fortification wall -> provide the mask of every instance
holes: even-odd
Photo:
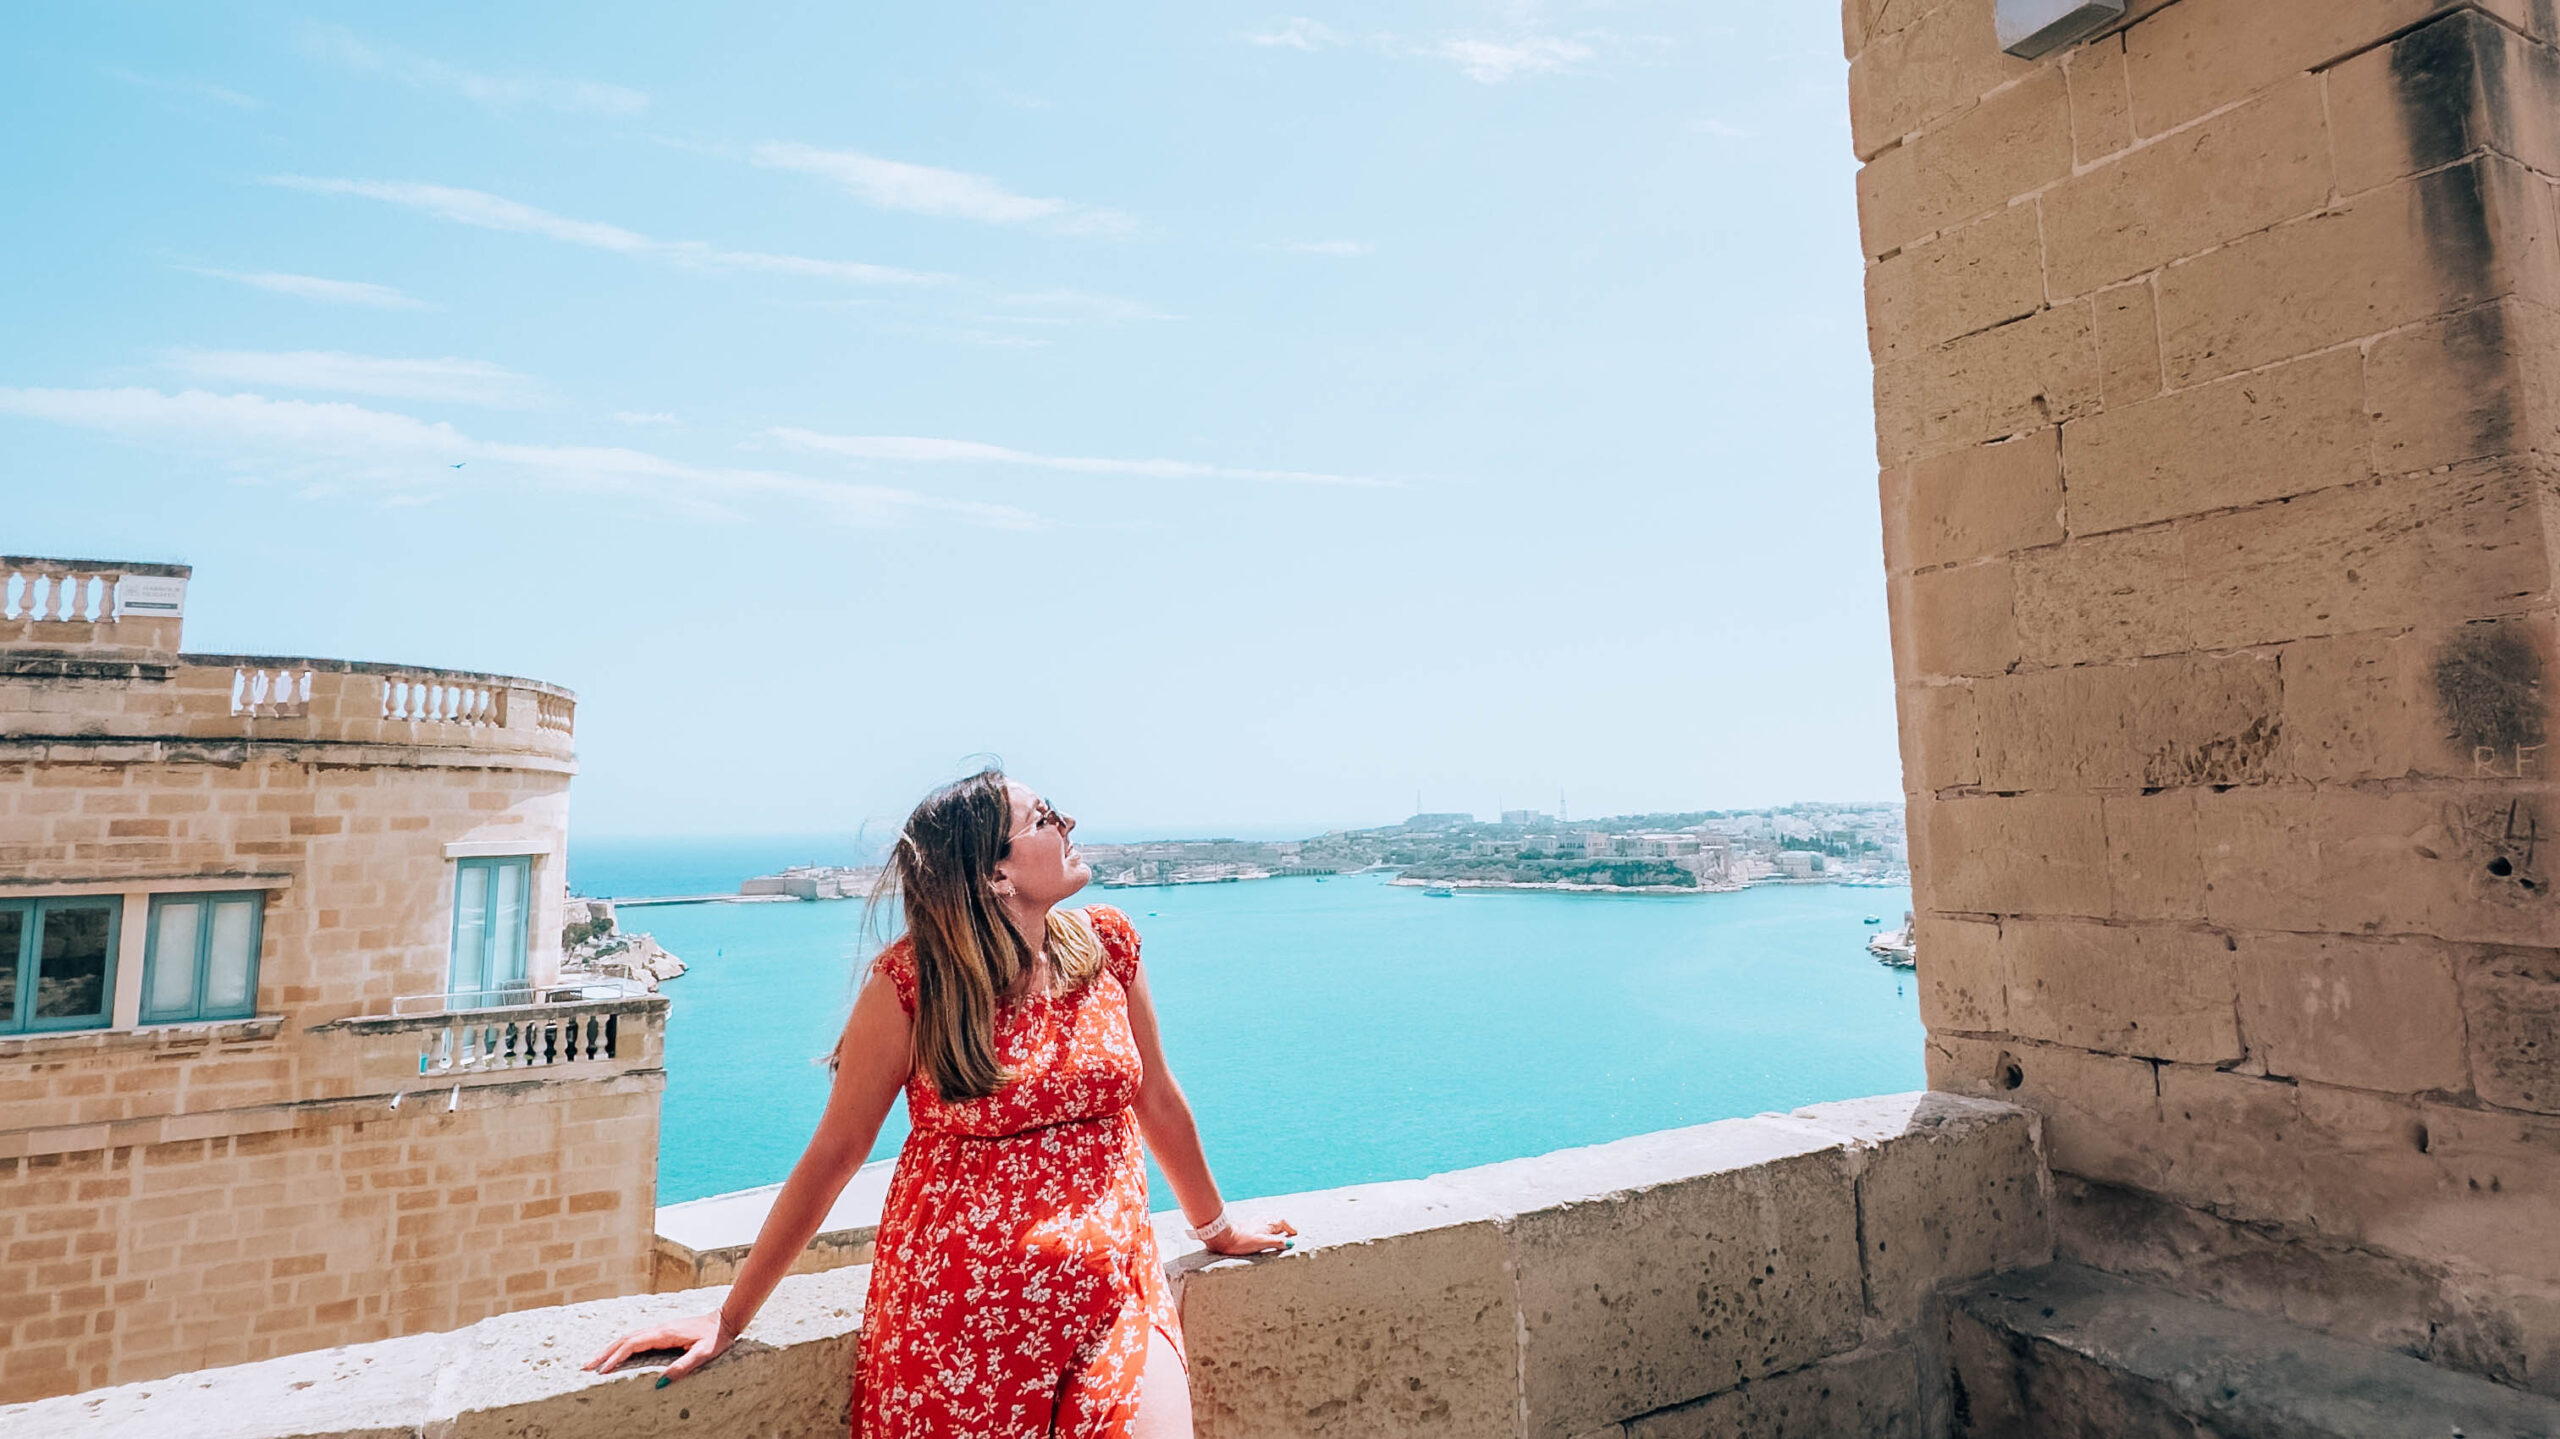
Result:
[[[2560,53],[2550,0],[2147,0],[2105,36],[2031,63],[2000,54],[1990,0],[1849,0],[1845,7],[1889,580],[1932,1085],[2011,1098],[2046,1117],[2066,1253],[2560,1393],[2560,1246],[2546,1198],[2560,1188],[2560,921],[2550,824],[2555,426],[2560,426]]]

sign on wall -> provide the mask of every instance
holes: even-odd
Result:
[[[117,581],[114,598],[114,616],[120,619],[128,616],[149,617],[176,617],[182,615],[187,579],[183,577],[127,575]]]

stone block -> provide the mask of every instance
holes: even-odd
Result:
[[[2034,206],[2010,206],[1870,264],[1865,276],[1870,352],[1876,365],[1906,358],[1935,345],[2031,314],[2045,304],[2044,266]]]
[[[1838,1148],[1632,1190],[1605,1203],[1542,1209],[1518,1215],[1509,1225],[1512,1271],[1518,1298],[1521,1416],[1527,1439],[1561,1439],[1855,1348],[1861,1337],[1858,1220],[1848,1156]]]
[[[2099,801],[2094,795],[1970,795],[1929,801],[1921,807],[1915,827],[1926,827],[1933,866],[1932,908],[1970,913],[2104,916],[2109,908],[2105,841]]]
[[[2284,770],[2292,776],[2315,783],[2341,783],[2405,777],[2415,769],[2419,720],[2412,653],[2416,642],[2405,633],[2383,632],[2304,640],[2285,646],[2279,659],[2283,691]]]
[[[2084,167],[2126,148],[2135,138],[2131,126],[2124,37],[2116,33],[2074,48],[2065,57],[2076,164]]]
[[[2100,291],[2093,300],[2100,357],[2102,403],[2109,407],[2128,405],[2160,394],[2163,383],[2155,296],[2149,279]]]
[[[2018,1104],[2040,1115],[2046,1158],[2056,1176],[2067,1174],[2143,1189],[2160,1190],[2169,1174],[2169,1158],[2155,1136],[2160,1127],[2159,1067],[2147,1061],[2021,1040],[1991,1040],[1933,1032],[1928,1041],[1927,1060],[1931,1088]]]
[[[2482,463],[2442,473],[2326,490],[2281,504],[2197,517],[2178,524],[2106,534],[2016,556],[2013,613],[2023,657],[2032,664],[2063,664],[2242,647],[2505,612],[2550,588],[2531,473],[2511,462]]]
[[[2486,305],[2379,338],[2371,345],[2366,367],[2374,461],[2385,473],[2403,473],[2511,453],[2525,445],[2527,430],[2524,355],[2533,344],[2560,342],[2539,307],[2513,302]]]
[[[2306,75],[2186,131],[2124,153],[2055,185],[2042,199],[2048,288],[2057,298],[2081,295],[2320,208],[2328,200],[2331,178],[2320,82]]]
[[[1984,787],[2000,791],[2250,784],[2268,780],[2279,737],[2279,693],[2276,663],[2266,655],[2176,656],[2134,663],[2031,671],[1977,681]]]
[[[2547,175],[2560,171],[2560,136],[2552,113],[2560,106],[2560,57],[2473,9],[2457,9],[2386,44],[2339,62],[2326,76],[2329,111],[2336,141],[2337,185],[2341,194],[2353,194],[2487,150],[2510,156]]]
[[[1623,1428],[1624,1439],[1818,1439],[1854,1435],[1867,1439],[1918,1439],[1924,1432],[1914,1354],[1896,1346],[1861,1350],[1630,1421]]]
[[[1930,793],[1979,783],[1978,720],[1970,681],[1935,684],[1914,683],[1901,686],[1902,713],[1899,728],[1906,781]]]
[[[1950,451],[1883,474],[1886,562],[1889,571],[1906,571],[2004,554],[2014,550],[2057,542],[2063,537],[2059,431],[2047,430],[2000,442]]]
[[[2237,985],[2226,940],[2220,934],[2184,927],[2010,919],[2001,925],[2011,1030],[2020,1037],[2134,1057],[2207,1064],[2237,1062],[2244,1054],[2235,1001]]]
[[[1974,107],[1985,95],[2020,78],[2037,75],[2039,66],[2001,54],[1994,26],[1992,0],[1951,0],[1933,7],[1910,6],[1905,23],[1884,32],[1868,25],[1866,45],[1850,67],[1849,95],[1854,148],[1860,159],[1869,159],[1895,141],[1940,119]]]
[[[2463,1044],[2464,1016],[2450,949],[2439,942],[2404,938],[2366,939],[2337,935],[2251,933],[2233,937],[2240,1021],[2247,1038],[2250,1069],[2265,1074],[2382,1091],[2462,1090],[2468,1077]]]
[[[1930,1031],[1998,1033],[2007,1031],[2007,954],[2001,946],[1999,922],[1916,910],[1916,980],[1922,1020]]]
[[[2108,852],[2111,915],[2119,920],[2178,921],[2201,919],[2204,915],[2204,879],[2192,791],[2174,791],[2157,794],[2116,794],[2103,797],[2102,809]]]
[[[2413,934],[2459,942],[2542,946],[2560,925],[2544,846],[2536,840],[2547,801],[2539,792],[2487,791],[2469,788],[2427,788],[2388,792],[2344,790],[2209,793],[2198,796],[2198,831],[2206,878],[2208,917],[2221,926],[2314,933]]]
[[[2368,479],[2373,471],[2364,390],[2364,359],[2354,350],[2340,350],[2084,416],[2061,428],[2069,529],[2077,537],[2277,499]]]
[[[2127,65],[2135,127],[2144,137],[2155,135],[2238,100],[2285,83],[2380,40],[2441,8],[2438,0],[2329,0],[2297,10],[2246,0],[2182,0],[2143,19],[2126,32]]]
[[[2172,389],[2260,367],[2518,292],[2549,256],[2550,206],[2539,181],[2500,157],[2488,156],[2363,194],[2316,215],[2244,237],[2161,272],[2157,281],[2164,364]]]
[[[1888,579],[1888,588],[1900,598],[1904,621],[1895,633],[1905,648],[1896,668],[1905,679],[1939,678],[2002,673],[2017,660],[2018,648],[2011,612],[2011,564],[2006,560],[1993,560]]]
[[[2546,1114],[2560,1114],[2560,949],[2488,948],[2470,957],[2461,970],[2462,1027],[2472,1083],[2481,1098],[2491,1104]]]
[[[1870,259],[1883,257],[1928,235],[2003,206],[2069,174],[2073,162],[2068,92],[2059,68],[2047,68],[1954,117],[1943,126],[1872,155],[1856,180],[1864,250]]]
[[[1390,1242],[1324,1239],[1325,1215],[1291,1213],[1308,1235],[1305,1249],[1278,1262],[1208,1267],[1183,1277],[1181,1291],[1195,1419],[1202,1438],[1399,1434],[1467,1436],[1514,1433],[1518,1422],[1518,1348],[1506,1241],[1496,1224],[1483,1220],[1397,1236]]]
[[[1943,1094],[1917,1095],[1897,1129],[1867,1149],[1856,1184],[1868,1314],[1891,1331],[1908,1333],[1924,1320],[1929,1299],[1946,1283],[2046,1262],[2053,1256],[2053,1234],[2047,1208],[2045,1168],[2031,1114],[2010,1106]],[[1797,1114],[1819,1122],[1832,1106],[1817,1106]]]
[[[2099,403],[2099,370],[2093,306],[2084,300],[1982,331],[1895,363],[1879,363],[1874,376],[1880,461],[1889,466],[1952,450],[2040,430],[2094,411]]]

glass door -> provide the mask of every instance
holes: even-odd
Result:
[[[457,860],[456,906],[448,985],[452,1008],[471,1008],[528,1003],[531,999],[527,950],[531,857],[502,856]]]

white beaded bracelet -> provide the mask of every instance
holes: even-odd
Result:
[[[1194,1239],[1205,1242],[1227,1233],[1233,1227],[1227,1210],[1223,1205],[1218,1214],[1205,1224],[1187,1229],[1188,1234]]]

